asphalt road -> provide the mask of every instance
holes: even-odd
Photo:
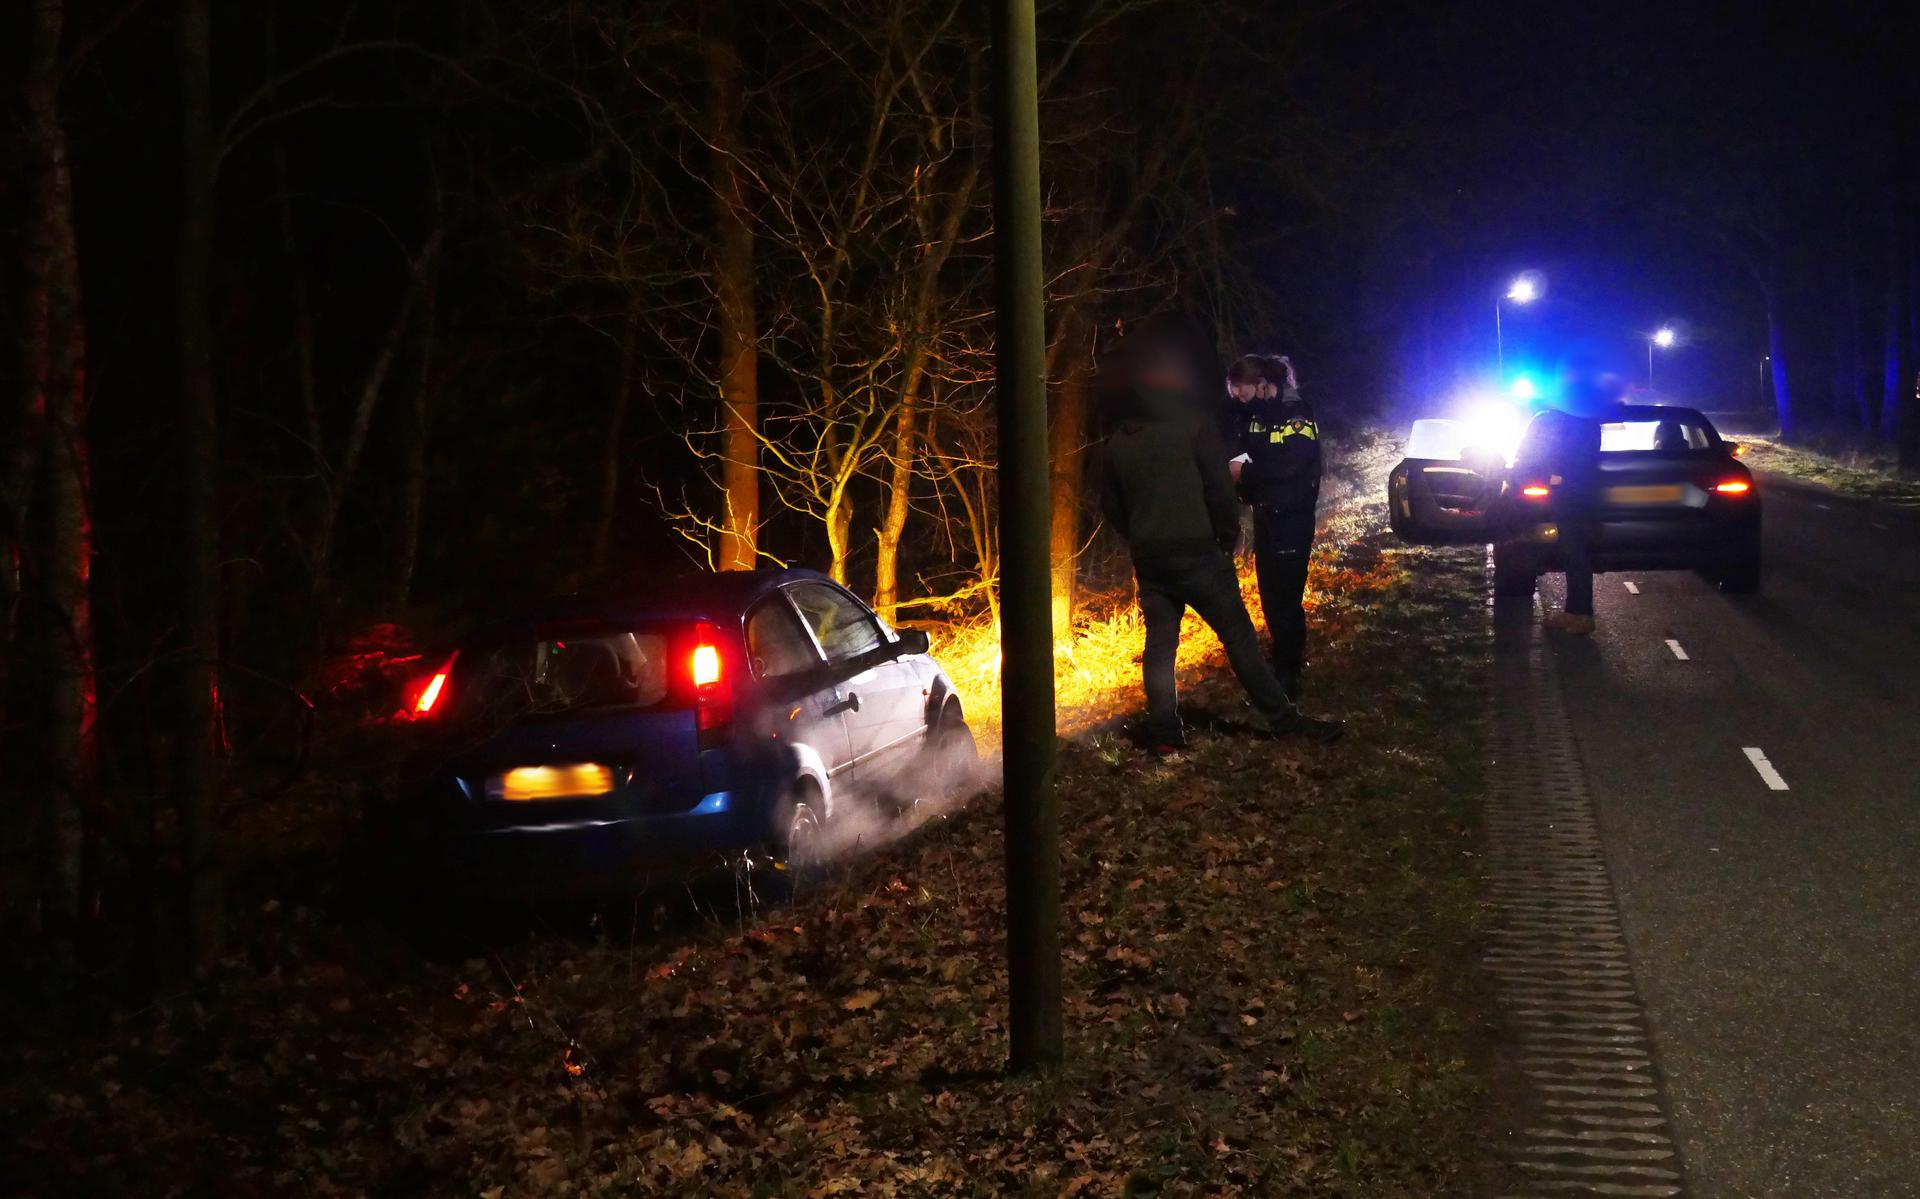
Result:
[[[1673,1103],[1676,1132],[1695,1196],[1920,1197],[1920,674],[1920,512],[1847,500],[1764,478],[1766,579],[1762,595],[1725,598],[1690,573],[1606,574],[1596,581],[1598,633],[1589,640],[1550,636],[1576,740],[1590,780],[1630,948]],[[1747,750],[1759,750],[1787,790],[1773,789]],[[1557,607],[1564,591],[1557,576],[1543,581],[1542,598]]]

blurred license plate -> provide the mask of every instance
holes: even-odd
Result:
[[[492,777],[487,788],[491,798],[513,801],[526,801],[556,798],[572,798],[607,794],[614,790],[613,772],[607,766],[591,763],[520,767]]]
[[[1609,503],[1625,505],[1646,504],[1679,503],[1683,500],[1684,490],[1681,485],[1634,485],[1608,488],[1607,499]]]

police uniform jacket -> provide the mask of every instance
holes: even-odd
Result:
[[[1256,528],[1264,542],[1270,540],[1303,547],[1312,541],[1322,470],[1321,436],[1311,407],[1289,388],[1284,397],[1255,400],[1239,406],[1238,449],[1248,457],[1239,479],[1241,496],[1256,509]]]

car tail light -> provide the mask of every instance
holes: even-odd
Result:
[[[688,656],[689,677],[693,685],[697,728],[703,734],[715,732],[730,724],[733,713],[733,698],[731,681],[718,642],[718,633],[711,625],[697,625],[695,643]]]
[[[415,719],[427,718],[438,709],[444,710],[441,706],[450,674],[458,652],[448,657],[439,669],[418,686],[409,709],[410,716]]]
[[[1744,495],[1750,492],[1752,485],[1750,481],[1741,479],[1734,479],[1721,482],[1715,485],[1714,490],[1718,493],[1726,495]]]
[[[696,687],[708,687],[718,684],[721,680],[721,665],[717,647],[710,644],[700,644],[695,647],[691,661],[692,676]]]
[[[1521,488],[1521,493],[1524,497],[1537,500],[1547,498],[1550,494],[1550,488],[1544,484],[1535,483],[1526,485]]]

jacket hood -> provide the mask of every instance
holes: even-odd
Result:
[[[1190,393],[1182,389],[1131,387],[1119,397],[1116,416],[1121,422],[1136,422],[1155,423],[1175,421],[1196,415],[1197,407]]]

